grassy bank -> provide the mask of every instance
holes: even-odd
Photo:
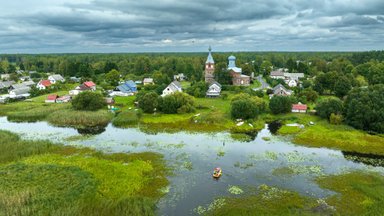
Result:
[[[59,104],[55,105],[45,104],[47,105],[40,106],[25,110],[16,111],[10,112],[8,113],[7,118],[9,121],[18,122],[32,122],[45,120],[48,116],[54,112],[61,110],[67,109],[71,106],[68,104]]]
[[[210,204],[206,206],[198,206],[194,211],[201,215],[298,215],[382,215],[384,211],[384,177],[376,173],[357,171],[336,175],[318,177],[316,180],[320,187],[336,192],[338,194],[322,199],[318,199],[311,197],[300,195],[299,193],[275,187],[265,185],[261,185],[256,189],[251,188],[246,191],[246,195],[242,194],[243,190],[239,188],[234,192],[229,190],[232,196],[218,198]]]
[[[0,173],[7,173],[0,176],[0,215],[155,215],[155,202],[164,194],[159,190],[168,184],[166,177],[168,171],[165,166],[161,155],[153,153],[122,154],[105,154],[89,149],[80,149],[68,146],[56,145],[46,141],[23,141],[17,135],[4,131],[0,131],[2,139],[0,157]]]
[[[71,109],[64,109],[66,110],[61,110],[53,113],[48,116],[47,119],[48,122],[56,126],[64,126],[80,128],[101,126],[102,127],[107,126],[112,119],[114,115],[106,110],[92,111],[79,111]]]
[[[315,122],[316,124],[312,126],[308,126],[294,137],[293,142],[299,144],[314,147],[324,147],[336,149],[346,151],[363,153],[372,154],[384,155],[384,137],[379,136],[375,135],[371,135],[363,131],[360,131],[348,126],[344,125],[332,125],[324,120],[320,120]]]

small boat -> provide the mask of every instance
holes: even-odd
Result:
[[[212,176],[215,178],[220,178],[222,174],[222,169],[218,167],[216,168],[215,168]]]

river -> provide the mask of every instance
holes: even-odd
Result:
[[[162,153],[167,161],[168,165],[174,168],[174,175],[169,177],[170,183],[169,191],[158,203],[158,215],[192,215],[197,214],[192,210],[199,206],[206,206],[216,198],[222,196],[231,196],[227,189],[231,186],[238,186],[244,189],[265,184],[299,192],[304,195],[322,198],[333,194],[333,192],[320,188],[313,180],[318,176],[339,173],[349,170],[375,170],[384,173],[384,168],[366,165],[355,160],[348,160],[344,157],[343,152],[324,148],[310,148],[296,145],[290,142],[289,137],[278,136],[271,134],[267,125],[257,135],[253,141],[243,142],[232,139],[230,134],[226,132],[216,133],[191,133],[185,132],[148,134],[136,128],[122,129],[109,125],[98,134],[79,139],[79,131],[72,128],[62,128],[52,126],[45,122],[27,123],[15,123],[7,121],[6,117],[0,117],[0,129],[8,130],[21,135],[24,139],[44,139],[63,144],[91,147],[107,152],[133,152],[152,151]],[[297,173],[290,175],[278,175],[277,168],[292,167]],[[212,179],[212,172],[214,167],[221,167],[224,175],[218,180]]]

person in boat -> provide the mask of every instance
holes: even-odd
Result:
[[[214,176],[215,177],[219,177],[221,174],[221,168],[218,167],[214,169],[213,177]]]

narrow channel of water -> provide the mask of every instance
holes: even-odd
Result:
[[[64,144],[86,146],[109,152],[133,152],[152,151],[164,154],[168,164],[174,168],[175,175],[170,177],[170,183],[169,193],[162,198],[158,205],[160,215],[195,215],[193,209],[200,205],[204,206],[210,203],[217,197],[231,195],[227,190],[231,184],[245,189],[249,187],[256,187],[262,184],[280,187],[286,189],[297,191],[302,194],[320,198],[333,194],[333,192],[321,189],[313,180],[316,176],[339,173],[351,169],[373,169],[384,173],[384,167],[371,167],[344,157],[342,152],[323,148],[309,148],[292,144],[288,138],[272,135],[267,126],[257,134],[255,140],[248,142],[241,142],[232,139],[229,133],[190,133],[186,132],[147,134],[135,128],[131,129],[121,129],[108,125],[101,133],[79,140],[79,131],[71,128],[64,128],[54,127],[45,122],[27,123],[9,123],[5,117],[0,117],[0,129],[12,131],[27,139],[45,139]],[[212,179],[212,168],[220,166],[223,170],[223,176],[217,181]],[[291,175],[282,174],[278,171],[288,167],[296,172]]]

